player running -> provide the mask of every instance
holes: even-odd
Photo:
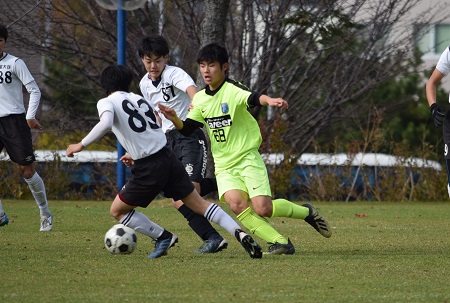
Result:
[[[129,92],[133,76],[131,70],[124,66],[108,66],[102,73],[100,80],[102,86],[108,96],[98,101],[97,106],[100,120],[81,142],[69,145],[66,151],[67,156],[72,157],[90,144],[100,139],[111,129],[127,152],[121,159],[126,165],[134,164],[131,171],[132,175],[114,199],[110,208],[110,214],[121,223],[155,240],[155,250],[147,257],[151,259],[160,257],[166,254],[169,248],[177,243],[178,237],[152,221],[141,213],[135,210],[136,207],[147,207],[156,196],[162,192],[166,197],[181,201],[194,211],[222,227],[237,239],[252,258],[262,258],[261,248],[250,235],[246,234],[232,218],[217,205],[204,200],[195,189],[184,167],[173,152],[166,147],[167,139],[158,122],[153,109],[141,96]]]
[[[215,164],[215,173],[217,180],[220,199],[226,201],[239,220],[253,233],[270,244],[268,250],[269,254],[293,254],[295,250],[294,246],[289,239],[276,231],[265,217],[287,217],[299,219],[303,219],[312,226],[323,236],[327,238],[331,237],[332,232],[329,223],[311,204],[298,205],[284,199],[272,200],[267,170],[258,150],[262,141],[260,130],[256,121],[248,111],[248,107],[259,106],[269,106],[278,107],[283,110],[287,109],[288,103],[281,98],[274,98],[250,91],[242,85],[229,79],[227,75],[229,67],[228,60],[228,54],[225,48],[213,43],[202,48],[196,58],[200,68],[200,72],[207,86],[196,94],[193,99],[193,107],[184,121],[177,116],[174,110],[160,103],[159,108],[166,118],[170,119],[178,130],[185,135],[189,135],[192,131],[205,125],[208,134],[211,140],[211,149]],[[253,208],[248,206],[250,201]]]
[[[139,85],[142,94],[152,107],[157,110],[157,104],[162,103],[173,108],[179,116],[186,117],[192,98],[197,91],[195,83],[191,77],[183,70],[177,67],[168,65],[169,49],[167,42],[162,36],[150,36],[142,39],[139,44],[138,52],[147,72],[141,80]],[[188,136],[184,136],[177,131],[171,121],[160,115],[163,130],[168,140],[167,147],[171,149],[183,164],[185,169],[199,194],[205,196],[213,191],[217,191],[217,184],[215,178],[205,178],[207,163],[207,142],[203,131],[199,129]],[[226,248],[228,243],[203,216],[194,212],[181,201],[173,201],[173,205],[186,219],[191,229],[204,241],[196,253],[216,253]]]
[[[41,93],[35,81],[24,62],[22,60],[3,51],[6,42],[8,38],[8,31],[5,25],[0,24],[0,140],[0,152],[5,148],[11,160],[18,164],[21,173],[25,181],[28,185],[40,211],[40,231],[46,232],[52,230],[53,226],[53,218],[48,206],[45,184],[39,174],[35,170],[34,163],[35,157],[32,145],[31,129],[42,129],[42,127],[35,117],[40,101]],[[4,210],[0,199],[0,226],[6,225],[10,221]],[[23,97],[23,87],[24,85],[30,95],[27,112],[25,109]]]

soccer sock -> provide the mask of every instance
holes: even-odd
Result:
[[[40,210],[40,216],[43,217],[49,217],[52,213],[49,211],[47,199],[46,195],[46,191],[44,183],[42,179],[36,171],[35,174],[29,179],[24,178],[24,179],[28,185],[33,196]]]
[[[265,218],[260,216],[253,211],[249,206],[248,208],[238,215],[236,216],[244,226],[248,228],[251,232],[267,242],[271,243],[275,243],[277,242],[283,244],[287,244],[288,240],[275,230],[271,225]]]
[[[200,196],[205,196],[210,193],[218,190],[216,178],[204,178],[199,182],[200,186]]]
[[[211,203],[211,205],[209,206],[205,212],[204,217],[210,221],[211,221],[219,225],[234,237],[235,235],[235,231],[236,229],[240,229],[240,226],[219,206],[217,204]]]
[[[0,215],[1,217],[4,213],[3,206],[2,207],[2,202],[0,199]]]
[[[296,204],[284,199],[276,199],[272,201],[273,207],[273,212],[271,218],[274,217],[289,217],[299,219],[305,219],[309,214],[309,208],[302,206]]]
[[[205,217],[194,212],[194,211],[184,204],[177,209],[187,220],[189,225],[194,232],[204,241],[208,239],[212,236],[216,236],[220,237],[219,233],[217,232],[211,224]]]
[[[153,222],[147,217],[141,213],[134,210],[132,210],[121,218],[119,222],[131,228],[137,232],[141,233],[150,237],[153,239],[158,239],[162,235],[165,230],[160,226]]]

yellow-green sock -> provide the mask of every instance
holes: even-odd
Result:
[[[273,212],[271,217],[288,217],[300,219],[305,219],[309,214],[309,208],[299,205],[296,204],[284,199],[276,199],[272,201],[273,207]]]
[[[257,214],[249,207],[237,216],[237,217],[244,226],[248,229],[254,234],[267,242],[273,243],[277,242],[283,244],[287,244],[288,240],[276,231],[266,219],[262,217]]]

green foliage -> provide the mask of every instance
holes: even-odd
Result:
[[[145,258],[154,249],[150,239],[138,233],[137,249],[130,255],[111,255],[104,249],[103,238],[106,231],[117,222],[109,216],[110,201],[49,201],[54,217],[54,230],[49,233],[39,232],[39,218],[35,202],[31,200],[18,201],[4,200],[3,204],[11,220],[8,226],[0,228],[2,243],[2,256],[0,260],[3,275],[0,287],[0,301],[13,303],[70,302],[153,302],[176,303],[181,302],[214,303],[218,302],[301,303],[319,302],[330,303],[390,302],[441,303],[450,301],[450,292],[446,283],[450,264],[448,248],[448,230],[442,227],[450,211],[450,203],[360,203],[314,203],[333,226],[333,236],[329,239],[324,238],[302,220],[279,218],[269,219],[279,232],[289,237],[297,249],[296,255],[288,256],[264,255],[262,259],[250,259],[232,235],[224,234],[229,242],[228,249],[216,254],[200,255],[193,252],[202,243],[168,200],[155,201],[148,208],[139,210],[156,222],[179,236],[181,241],[166,256],[153,260]],[[280,278],[273,277],[276,270],[283,272]],[[266,251],[267,244],[255,237]]]

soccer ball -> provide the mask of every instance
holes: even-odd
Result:
[[[104,240],[105,247],[110,253],[115,254],[129,254],[133,252],[136,246],[137,242],[137,238],[136,234],[134,230],[122,224],[116,224],[110,229],[106,232]]]

